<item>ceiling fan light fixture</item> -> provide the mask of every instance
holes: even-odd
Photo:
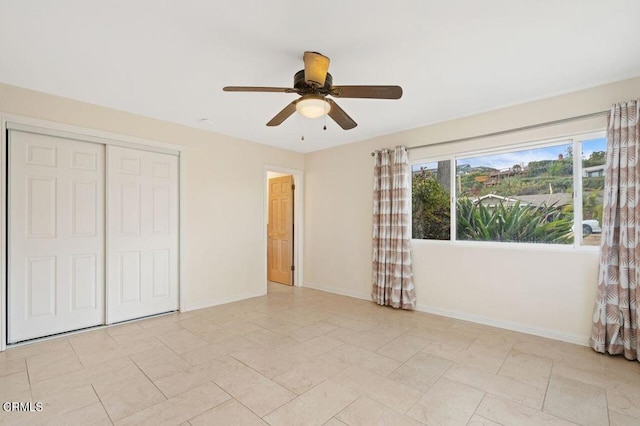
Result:
[[[324,97],[315,95],[306,95],[301,98],[296,104],[296,111],[302,115],[307,118],[317,118],[325,115],[329,113],[331,106]]]

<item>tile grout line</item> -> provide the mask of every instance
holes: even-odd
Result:
[[[67,339],[67,341],[72,351],[78,359],[82,368],[87,368],[88,366],[84,363],[79,355],[73,345],[69,339]]]
[[[29,385],[29,392],[31,401],[33,402],[34,398],[33,397],[33,393],[31,380],[29,372],[29,367],[26,356],[24,359],[25,367],[25,371],[27,375],[27,381]]]
[[[242,363],[249,369],[263,377],[271,382],[272,382],[288,392],[296,395],[288,401],[281,404],[263,416],[259,416],[255,413],[258,417],[262,418],[267,416],[280,408],[308,392],[312,389],[316,387],[317,385],[310,389],[299,395],[292,391],[286,388],[279,383],[269,378],[249,365],[245,364],[241,361],[238,362]],[[253,412],[248,406],[247,408]],[[224,390],[221,385],[220,388]],[[324,384],[324,381],[320,382]],[[242,405],[242,402],[238,400]],[[216,383],[217,387],[219,385]]]
[[[267,421],[263,419],[273,413],[284,406],[296,400],[322,384],[323,384],[331,379],[326,379],[312,387],[303,393],[298,395],[293,392],[289,391],[297,396],[295,396],[295,397],[279,406],[263,416],[262,417],[258,416],[266,422]],[[332,416],[333,417],[336,415]]]
[[[474,409],[473,413],[472,414],[467,422],[467,424],[471,421],[471,417],[472,419],[474,415],[482,416],[477,412],[480,406],[484,401],[488,393],[485,390],[484,394],[480,400],[478,404]],[[496,421],[492,419],[488,419],[490,420],[495,422]]]
[[[336,413],[331,416],[328,421],[332,418],[338,418],[336,417],[352,405],[357,401],[363,397],[363,395],[358,395],[358,397],[356,398],[346,406]],[[337,420],[342,422],[342,420],[338,419]]]
[[[510,348],[506,355],[505,356],[500,366],[495,374],[495,375],[499,375],[499,374],[510,355],[513,349],[514,344],[512,343]]]
[[[232,357],[232,358],[257,374],[261,376],[279,386],[291,393],[295,395],[295,397],[285,402],[276,408],[267,413],[263,416],[261,416],[246,405],[239,399],[237,398],[221,386],[214,381],[218,379],[214,379],[210,382],[212,382],[226,393],[233,399],[234,399],[254,414],[259,418],[262,419],[275,411],[290,402],[296,399],[302,395],[298,395],[274,381],[270,379],[250,366],[246,364],[242,361],[235,358],[230,354],[228,356]]]
[[[101,405],[104,411],[107,415],[112,425],[116,424],[115,423],[112,418],[108,411],[106,409],[103,402],[94,387],[93,383],[90,383],[91,386],[93,391]]]
[[[387,375],[381,377],[389,378],[388,379],[396,381],[397,383],[401,383],[389,377],[391,375],[398,370],[403,367],[408,363],[408,361],[415,357],[417,354],[421,352],[422,351],[420,351],[407,360],[403,362],[397,367],[388,373]]]
[[[210,383],[222,390],[229,398],[224,401],[201,412],[185,420],[191,426],[191,420],[209,411],[214,409],[227,402],[232,400],[236,400],[239,404],[240,402],[236,399],[224,389],[218,385],[212,380],[207,382],[206,382],[198,386],[202,386],[206,384]],[[193,388],[175,396],[171,398],[181,395],[194,389]],[[249,407],[244,407],[247,408]]]
[[[61,377],[71,372],[63,372],[65,373],[60,373],[40,380],[34,384]],[[75,371],[79,371],[86,368],[83,364],[79,357],[76,353],[73,347],[67,339],[67,343],[69,344],[74,355],[78,360],[80,364],[80,369]],[[29,383],[31,386],[31,380],[30,375],[28,371],[28,357],[25,357],[25,361]],[[46,353],[34,355],[32,356],[51,355],[51,353]],[[50,352],[56,352],[55,350]]]
[[[136,360],[131,359],[130,355],[128,358],[144,376],[155,387],[165,399],[165,401],[169,399],[164,393],[156,384],[153,380],[151,380],[148,376],[135,361]]]
[[[546,406],[546,401],[548,394],[551,378],[552,377],[555,366],[555,361],[553,360],[550,362],[552,363],[551,368],[548,379],[547,380],[547,385],[545,391],[545,395],[544,395],[542,407],[541,406],[540,412],[544,412],[545,404]]]

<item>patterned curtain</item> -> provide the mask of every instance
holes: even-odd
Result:
[[[387,150],[375,151],[373,205],[373,275],[372,300],[381,305],[389,305],[396,308],[414,310],[416,301],[413,280],[410,251],[411,197],[411,171],[405,147],[396,147],[393,155]]]
[[[629,360],[637,360],[640,349],[638,341],[638,324],[639,316],[637,300],[637,288],[640,270],[640,197],[640,176],[639,153],[640,133],[639,116],[640,100],[614,105],[609,115],[607,154],[606,162],[601,246],[598,284],[590,343],[591,347],[598,352],[613,354],[622,354]]]

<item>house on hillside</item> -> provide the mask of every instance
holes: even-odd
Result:
[[[486,207],[493,208],[500,203],[507,206],[512,206],[519,202],[521,206],[533,205],[534,206],[543,206],[541,205],[561,207],[572,203],[572,195],[569,193],[554,193],[552,194],[520,195],[507,197],[494,194],[489,194],[476,198],[472,198],[472,202],[476,204],[480,203]]]
[[[603,165],[598,165],[589,167],[585,167],[582,169],[583,177],[597,177],[604,176],[605,164],[601,164]]]

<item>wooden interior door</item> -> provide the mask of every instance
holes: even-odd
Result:
[[[293,175],[286,176],[269,179],[269,195],[268,224],[267,228],[268,238],[267,260],[268,266],[268,280],[292,286],[293,264],[293,194]]]
[[[9,136],[9,205],[8,342],[12,343],[97,325],[104,324],[104,145],[33,133],[11,130]]]

